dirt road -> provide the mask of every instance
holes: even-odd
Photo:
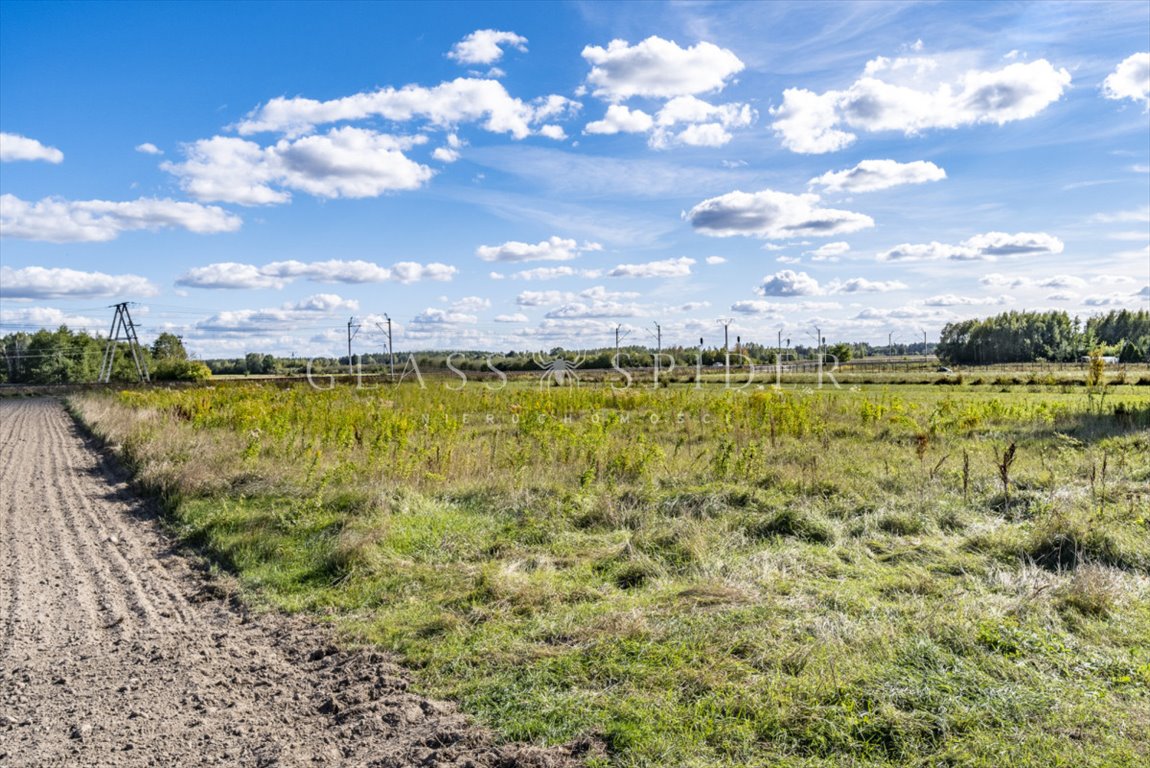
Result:
[[[498,744],[447,705],[409,693],[404,673],[380,653],[338,651],[324,630],[301,620],[272,617],[250,618],[170,545],[143,505],[80,435],[58,400],[4,399],[0,407],[0,765],[11,766],[346,766],[564,766],[578,763],[570,752]]]

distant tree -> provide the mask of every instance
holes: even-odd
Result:
[[[852,347],[846,343],[839,343],[832,346],[828,349],[828,354],[834,357],[840,363],[846,362],[852,359],[853,353]]]
[[[180,361],[188,359],[188,355],[180,336],[165,332],[157,337],[151,348],[152,358],[158,362],[166,360],[176,360]]]

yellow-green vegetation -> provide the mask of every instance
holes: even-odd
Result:
[[[723,391],[719,386],[614,389],[608,384],[547,389],[432,382],[367,389],[247,385],[86,395],[72,401],[80,417],[121,452],[143,485],[163,497],[180,534],[240,579],[251,602],[324,616],[354,640],[395,650],[425,691],[451,698],[509,738],[555,744],[587,734],[605,741],[609,764],[623,766],[1136,766],[1150,762],[1150,394],[1143,388],[973,390],[967,386]]]

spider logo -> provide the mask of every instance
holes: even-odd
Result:
[[[557,385],[578,385],[578,378],[574,371],[586,358],[581,355],[572,360],[559,357],[549,360],[544,359],[536,352],[532,357],[534,361],[544,372],[540,379],[540,387],[545,386],[548,381],[552,381]]]

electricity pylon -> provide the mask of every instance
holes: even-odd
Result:
[[[102,383],[109,383],[119,340],[127,341],[135,364],[140,381],[149,382],[150,378],[146,363],[128,307],[128,301],[114,305],[115,312],[98,380]]]

